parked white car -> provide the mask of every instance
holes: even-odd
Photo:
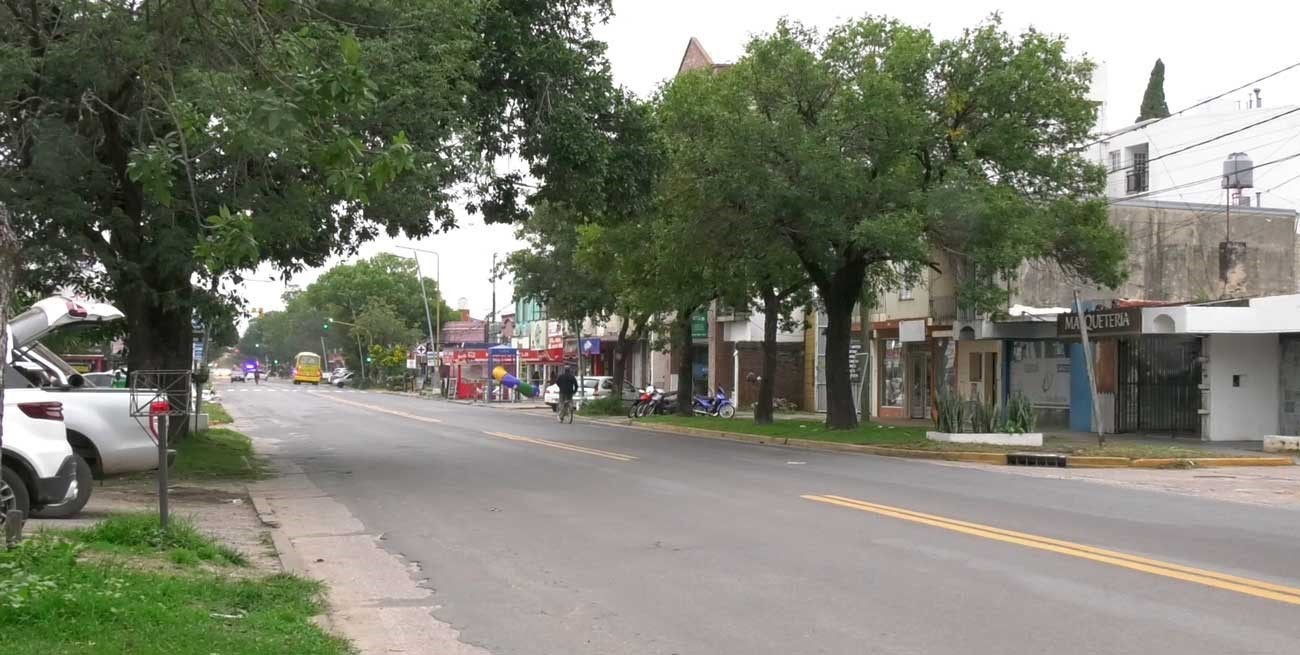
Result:
[[[13,365],[22,374],[16,381],[6,378],[6,402],[12,397],[15,402],[62,402],[67,441],[80,462],[77,466],[79,494],[72,502],[46,507],[41,516],[69,516],[78,512],[88,499],[93,485],[92,480],[155,470],[157,466],[157,447],[153,439],[130,414],[131,390],[123,388],[98,388],[86,384],[83,377],[57,355],[39,343],[39,339],[53,330],[120,319],[124,315],[110,304],[83,304],[61,297],[52,297],[40,301],[11,320],[9,327],[13,337]]]
[[[581,387],[577,396],[579,404],[607,396],[614,392],[614,379],[610,376],[589,376],[578,379]],[[547,387],[543,395],[543,402],[554,410],[559,402],[559,389],[557,385],[553,384]],[[641,392],[633,385],[624,381],[622,392],[622,396],[624,403],[629,405],[638,399]]]
[[[16,508],[26,517],[51,505],[73,502],[80,492],[77,476],[78,460],[67,439],[60,403],[51,401],[25,402],[6,393],[4,402],[3,431],[3,445],[0,462],[0,515]],[[5,378],[21,376],[15,369],[5,367]]]

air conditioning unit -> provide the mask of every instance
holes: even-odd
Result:
[[[749,310],[738,310],[734,307],[719,302],[716,309],[716,321],[729,321],[748,320],[750,316]]]

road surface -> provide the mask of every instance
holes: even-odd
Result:
[[[810,653],[988,654],[1279,654],[1300,652],[1300,512],[881,457],[816,452],[687,438],[590,424],[558,425],[547,412],[491,409],[385,394],[294,386],[278,381],[260,385],[219,385],[227,407],[252,434],[278,440],[278,450],[395,551],[419,563],[439,606],[435,616],[461,630],[461,639],[499,655],[529,654],[782,655]]]

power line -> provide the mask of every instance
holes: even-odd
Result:
[[[1148,167],[1150,163],[1182,153],[1248,130],[1257,126],[1271,122],[1295,113],[1300,112],[1300,106],[1296,107],[1262,120],[1244,126],[1165,153],[1148,159],[1144,164]],[[1138,168],[1138,164],[1134,163],[1110,172],[1115,173]]]
[[[1216,175],[1190,182],[1122,197],[1109,199],[1106,204],[1111,205],[1121,201],[1143,198],[1154,194],[1174,191],[1207,182],[1221,179],[1223,175]],[[1243,173],[1300,157],[1300,151],[1292,154],[1250,166],[1244,169],[1240,169],[1237,173]]]
[[[1267,74],[1261,77],[1177,111],[1167,116],[1154,119],[1150,122],[1137,128],[1133,131],[1146,129],[1151,126],[1170,118],[1181,115],[1187,112],[1205,105],[1256,84],[1296,68],[1300,68],[1300,62],[1296,62]],[[1113,133],[1109,133],[1104,137],[1079,147],[1078,150],[1083,150],[1097,144],[1106,142]]]

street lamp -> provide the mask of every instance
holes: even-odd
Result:
[[[373,346],[373,334],[368,328],[351,323],[330,318],[328,318],[326,324],[327,325],[336,323],[349,326],[359,330],[364,330],[367,334]],[[357,341],[359,356],[359,364],[361,368],[361,375],[363,382],[366,378],[365,373],[365,363],[367,356],[362,347],[360,338],[358,334]]]

